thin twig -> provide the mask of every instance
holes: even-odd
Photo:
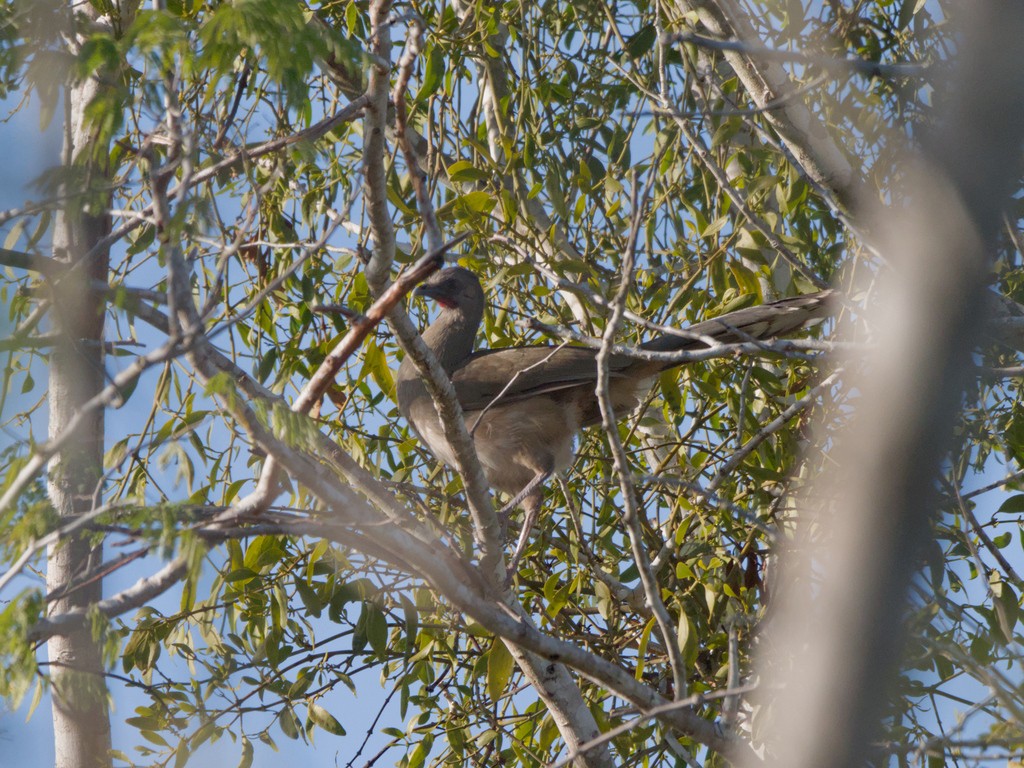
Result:
[[[36,554],[87,525],[101,515],[131,506],[125,503],[114,503],[101,506],[70,519],[70,521],[38,539],[30,541],[21,554],[0,578],[0,591],[4,588],[24,567]]]
[[[39,642],[55,635],[70,633],[83,624],[91,613],[96,612],[108,618],[121,615],[134,608],[142,606],[177,583],[185,572],[188,564],[188,558],[180,555],[151,576],[140,579],[130,587],[87,608],[74,609],[53,617],[39,620],[29,631],[28,635],[31,642]]]
[[[966,497],[961,495],[956,485],[952,483],[947,483],[947,490],[951,491],[956,499],[958,508],[968,523],[970,527],[982,542],[986,549],[997,561],[1004,571],[1015,583],[1020,584],[1022,579],[992,540],[979,522],[970,505],[964,502]],[[967,542],[984,573],[985,569],[980,557],[968,535]],[[989,585],[990,594],[994,606],[998,604],[996,597],[991,591],[991,585]]]
[[[652,171],[645,186],[642,206],[640,200],[637,179],[633,176],[631,208],[632,223],[623,260],[620,283],[611,304],[612,311],[603,334],[603,344],[596,357],[597,369],[596,391],[604,428],[611,449],[614,469],[618,478],[623,500],[622,520],[625,525],[633,555],[648,603],[654,615],[665,645],[673,675],[674,693],[677,698],[684,697],[687,691],[686,666],[669,613],[662,599],[659,585],[644,545],[638,500],[626,453],[618,434],[609,383],[610,372],[609,363],[614,337],[621,323],[626,300],[633,282],[637,242],[643,219],[643,211],[656,177]]]

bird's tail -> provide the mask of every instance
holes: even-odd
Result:
[[[835,313],[835,290],[827,290],[819,292],[785,299],[756,306],[747,307],[695,324],[684,329],[667,333],[643,344],[642,349],[655,352],[666,352],[704,349],[715,345],[784,338],[802,329],[820,322]]]

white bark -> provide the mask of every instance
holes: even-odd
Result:
[[[104,427],[103,409],[94,409],[78,419],[80,408],[104,388],[103,327],[105,293],[95,287],[107,277],[108,253],[101,248],[91,253],[109,229],[106,215],[98,210],[86,189],[67,188],[67,207],[58,213],[54,221],[53,258],[75,268],[53,281],[52,324],[61,339],[50,354],[49,399],[49,437],[64,436],[70,427],[73,433],[48,463],[48,490],[51,501],[61,518],[75,518],[101,504]],[[52,636],[47,643],[50,678],[56,768],[95,768],[110,765],[111,738],[102,650],[86,620],[65,635]],[[102,599],[102,580],[75,581],[102,561],[102,546],[78,532],[48,548],[46,583],[50,594],[58,596],[49,603],[49,616],[86,611]],[[94,77],[66,85],[62,162],[66,169],[84,163],[87,153],[97,152],[95,135],[86,122],[85,109],[101,87]],[[77,18],[94,24],[100,16],[90,5],[76,5]],[[80,41],[72,28],[67,38],[73,53]],[[103,173],[94,164],[89,175],[94,183]]]
[[[109,764],[110,732],[101,651],[86,624],[65,636],[53,636],[47,644],[53,684],[52,702],[56,767],[61,768],[90,768]],[[105,278],[107,263],[105,254],[91,259],[92,263],[59,281],[53,306],[53,323],[64,336],[50,356],[49,397],[49,437],[62,435],[80,407],[103,387],[102,294],[90,289],[91,278]],[[49,463],[48,488],[51,501],[62,518],[74,517],[92,509],[102,474],[103,448],[103,410],[97,409],[81,422],[75,434]],[[74,584],[76,575],[87,571],[102,560],[102,548],[83,535],[75,535],[49,548],[47,567],[47,591],[61,591]],[[55,220],[53,257],[69,263],[78,262],[104,233],[104,220],[63,210]],[[69,88],[63,162],[69,165],[90,141],[83,123],[83,112],[97,85],[91,81]],[[49,605],[52,617],[74,610],[84,610],[102,598],[102,581],[81,585]]]

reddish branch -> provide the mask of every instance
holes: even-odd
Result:
[[[366,337],[402,300],[411,290],[442,266],[445,254],[453,247],[469,236],[466,232],[419,259],[412,268],[400,274],[375,302],[364,315],[353,316],[350,330],[323,362],[291,406],[291,410],[298,413],[307,413],[334,381],[340,368],[360,345]]]

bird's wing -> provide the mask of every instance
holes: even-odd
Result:
[[[512,403],[534,396],[553,393],[587,385],[592,389],[597,377],[596,358],[597,350],[585,347],[539,345],[476,351],[452,373],[452,379],[460,403],[465,411],[482,410],[490,405]],[[785,336],[831,314],[832,290],[742,309],[689,327],[675,334],[666,334],[643,344],[640,349],[647,351],[674,351],[705,348],[709,340],[719,343],[731,343]],[[644,363],[626,355],[612,355],[610,361],[611,376],[616,379],[644,379],[673,364]]]
[[[462,407],[467,411],[480,410],[493,403],[506,404],[542,394],[552,393],[588,384],[592,386],[596,379],[596,350],[582,347],[541,345],[479,351],[475,353],[453,373],[452,380]]]

